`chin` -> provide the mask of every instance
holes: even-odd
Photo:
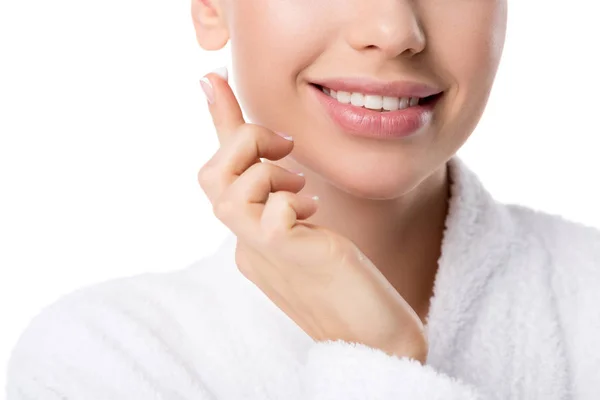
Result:
[[[374,200],[391,200],[401,197],[412,190],[420,181],[417,176],[411,173],[410,169],[402,168],[384,167],[380,164],[369,168],[359,165],[355,165],[343,171],[331,171],[326,179],[333,185],[339,189],[355,197],[360,198]]]

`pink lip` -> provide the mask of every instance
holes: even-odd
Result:
[[[443,91],[422,83],[403,81],[393,81],[385,82],[362,78],[338,78],[334,79],[311,80],[312,83],[337,91],[353,92],[371,95],[377,95],[393,97],[414,97],[425,98],[442,92]]]
[[[337,123],[344,131],[352,135],[381,139],[390,139],[406,137],[417,132],[432,119],[434,107],[443,95],[438,95],[432,102],[396,111],[381,112],[339,102],[323,92],[318,86],[310,84],[310,88],[333,121]]]

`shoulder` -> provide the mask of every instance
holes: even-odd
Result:
[[[539,211],[524,206],[511,204],[505,206],[513,218],[517,240],[526,244],[521,246],[529,253],[535,253],[549,277],[558,302],[580,302],[582,294],[594,297],[600,302],[600,246],[600,229],[588,225],[570,220],[560,215]]]
[[[568,341],[576,341],[580,344],[587,343],[592,344],[592,339],[600,335],[600,318],[598,318],[598,305],[600,301],[600,230],[594,227],[570,220],[562,216],[534,210],[526,207],[511,205],[510,209],[519,227],[517,236],[536,250],[529,250],[541,255],[539,260],[550,289],[551,299],[556,308],[557,314]],[[600,353],[597,358],[600,368]]]
[[[600,229],[581,223],[570,220],[560,215],[545,212],[519,205],[511,204],[505,206],[512,215],[518,229],[519,234],[523,234],[523,239],[531,239],[542,247],[548,256],[548,263],[552,266],[554,274],[561,275],[568,274],[574,278],[593,277],[600,277]]]
[[[511,210],[519,224],[522,232],[526,232],[543,248],[546,262],[544,266],[547,271],[557,318],[557,322],[560,327],[566,347],[566,357],[575,398],[596,398],[598,392],[596,372],[600,369],[600,348],[597,344],[597,339],[600,334],[600,321],[598,309],[600,302],[600,229],[569,220],[561,216],[541,212],[518,206],[512,206]]]
[[[566,323],[572,318],[579,318],[579,323],[585,323],[586,317],[593,317],[597,321],[597,306],[600,302],[600,230],[594,227],[570,220],[559,215],[538,211],[522,206],[510,205],[509,208],[518,226],[517,230],[519,239],[535,249],[530,251],[541,255],[541,265],[548,277],[554,299],[559,310],[564,317]],[[600,323],[597,328],[600,334]]]
[[[186,268],[172,272],[150,273],[114,279],[78,289],[59,298],[36,315],[22,333],[11,353],[8,368],[7,399],[36,398],[52,399],[57,398],[130,399],[143,398],[152,399],[177,393],[186,397],[194,395],[199,399],[203,389],[190,368],[188,354],[191,348],[187,325],[199,320],[210,321],[218,312],[219,298],[215,283],[203,278],[209,270],[218,271],[219,257],[211,255],[199,260]],[[210,278],[219,281],[219,274],[212,274]],[[209,331],[199,323],[198,330]]]

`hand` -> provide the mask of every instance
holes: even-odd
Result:
[[[260,289],[310,336],[316,341],[339,340],[361,343],[401,357],[410,357],[424,363],[428,352],[428,345],[420,318],[373,264],[349,239],[323,227],[300,221],[308,218],[317,211],[318,203],[310,197],[297,193],[305,186],[305,178],[272,163],[263,162],[259,159],[280,160],[292,151],[294,143],[262,126],[245,122],[239,104],[227,81],[212,73],[207,75],[213,87],[214,104],[208,104],[221,146],[213,156],[199,171],[198,180],[212,204],[215,216],[231,229],[238,238],[235,259],[240,272]]]

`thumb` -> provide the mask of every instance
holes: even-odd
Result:
[[[245,123],[241,108],[233,91],[228,82],[228,74],[227,69],[223,67],[209,73],[204,76],[200,81],[202,88],[205,92],[207,97],[209,110],[218,136],[219,142],[222,144],[228,141],[231,136],[239,126]]]

